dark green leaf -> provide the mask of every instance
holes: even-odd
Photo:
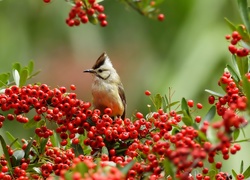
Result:
[[[162,98],[160,94],[156,94],[154,98],[154,103],[155,107],[157,110],[161,108],[162,104]]]
[[[33,142],[33,138],[32,140],[30,140],[25,150],[25,154],[24,158],[27,159],[29,157],[32,146]]]
[[[24,85],[25,85],[26,82],[29,75],[28,69],[27,68],[23,68],[21,71],[20,76],[20,87]]]
[[[102,154],[110,155],[109,154],[108,150],[106,146],[103,146],[102,148],[102,152],[101,150]]]
[[[12,144],[13,145],[17,148],[21,148],[22,147],[21,144],[16,140],[18,139],[14,137],[11,133],[7,131],[6,133],[6,137],[7,136],[9,140]]]
[[[10,171],[11,172],[12,172],[12,168],[10,158],[7,147],[6,148],[6,143],[1,135],[0,136],[0,140],[2,148],[6,161],[8,162],[7,165]]]
[[[247,43],[249,42],[249,36],[246,30],[244,29],[243,29],[242,25],[239,25],[237,28],[237,30],[241,36],[243,41]]]
[[[14,69],[18,71],[20,73],[21,68],[21,64],[17,62],[12,65],[12,69]]]
[[[132,168],[135,163],[135,161],[133,160],[131,161],[125,166],[120,170],[125,176],[131,168]]]
[[[45,148],[48,141],[48,138],[42,138],[40,144],[40,152],[42,155],[45,151]]]
[[[240,169],[240,173],[242,173],[244,169],[244,163],[242,159]]]
[[[33,73],[34,66],[34,62],[32,61],[30,61],[27,68],[28,68],[29,76]]]
[[[237,177],[237,172],[236,174],[235,170],[232,169],[232,173],[235,178]]]
[[[74,152],[76,156],[83,155],[84,153],[82,146],[78,144],[71,144],[71,146],[74,150]]]
[[[241,18],[243,22],[246,27],[247,31],[250,32],[250,23],[249,18],[248,7],[247,0],[238,0],[238,4],[239,10],[241,17]]]
[[[178,128],[174,128],[171,133],[173,135],[177,134],[179,131],[179,129]]]
[[[230,65],[228,65],[226,66],[228,70],[232,76],[232,78],[236,81],[234,82],[239,82],[240,80],[239,76],[237,74],[234,70]]]
[[[212,106],[207,113],[204,118],[204,120],[209,121],[211,121],[214,117],[216,113],[216,107],[214,106]]]
[[[230,21],[226,18],[224,18],[229,27],[232,31],[235,31],[236,30],[236,26]]]
[[[10,73],[3,73],[5,74],[0,74],[0,87],[5,86],[6,86],[10,77]]]
[[[246,179],[250,177],[250,166],[248,166],[248,168],[244,171],[243,176],[244,174],[244,179]]]
[[[237,140],[238,136],[239,138],[240,130],[239,129],[235,129],[233,132],[233,139],[236,140]]]
[[[208,139],[206,135],[201,131],[198,131],[198,135],[201,140],[204,141],[208,141]]]

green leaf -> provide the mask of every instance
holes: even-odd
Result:
[[[50,140],[54,148],[55,147],[59,147],[60,145],[58,136],[56,132],[54,131],[53,130],[53,134],[54,135],[50,136]]]
[[[45,148],[48,141],[48,138],[42,138],[40,144],[40,152],[42,155],[45,151]]]
[[[249,18],[248,7],[247,0],[238,0],[238,5],[241,18],[246,27],[247,31],[250,32],[250,23]]]
[[[20,82],[20,76],[19,72],[15,69],[13,69],[12,74],[13,74],[13,78],[16,85],[19,86]]]
[[[204,120],[209,121],[211,121],[214,117],[216,113],[216,107],[214,106],[212,106],[207,113],[204,118]]]
[[[226,18],[224,18],[227,24],[232,31],[235,31],[236,30],[236,26],[229,20]]]
[[[32,140],[30,140],[25,150],[25,154],[24,158],[27,159],[29,157],[30,151],[32,147],[33,142],[33,138]]]
[[[156,94],[154,98],[154,103],[155,107],[157,110],[161,108],[162,104],[162,98],[160,94]]]
[[[20,73],[21,68],[21,64],[17,62],[12,65],[12,69],[14,69],[18,71]]]
[[[237,82],[241,81],[240,80],[239,76],[238,75],[230,65],[226,65],[226,66],[228,70],[232,76],[233,79]]]
[[[211,90],[207,89],[205,89],[205,92],[211,93],[210,94],[215,96],[217,97],[221,97],[225,96],[221,94]]]
[[[20,162],[22,158],[23,158],[25,154],[23,150],[21,149],[19,150],[14,151],[13,156],[13,158],[14,156],[16,160],[16,164],[14,166],[16,165],[20,165]]]
[[[175,177],[174,168],[170,161],[168,159],[164,159],[163,162],[163,167],[166,175],[168,175],[172,177],[173,179]]]
[[[192,126],[193,125],[193,121],[189,116],[185,116],[181,118],[183,119],[182,120],[184,124],[188,126]]]
[[[23,125],[23,126],[25,129],[29,129],[36,126],[37,122],[33,119],[35,118],[33,118],[28,121],[28,122]]]
[[[200,139],[204,142],[204,141],[208,141],[208,140],[207,136],[201,131],[198,131],[198,135]]]
[[[122,174],[126,175],[131,168],[132,168],[135,163],[135,160],[130,161],[126,166],[125,166],[120,170]]]
[[[33,71],[34,67],[34,62],[32,61],[30,61],[27,68],[28,68],[29,75],[31,75]]]
[[[38,71],[34,73],[35,74],[29,75],[30,76],[26,79],[30,79],[40,73],[42,71]]]
[[[244,77],[242,76],[246,76],[245,75],[248,71],[248,58],[246,57],[238,57],[237,55],[236,59],[239,70],[241,77],[242,78]]]
[[[237,177],[237,172],[236,174],[235,170],[232,169],[232,173],[235,178]]]
[[[247,43],[249,42],[249,36],[246,30],[244,29],[243,29],[242,25],[239,25],[237,28],[237,33],[238,31],[241,36],[243,41]]]
[[[244,174],[244,179],[246,179],[250,177],[250,166],[248,166],[248,168],[244,171],[243,176]]]
[[[102,152],[101,150],[102,154],[110,155],[109,154],[108,150],[106,146],[103,146],[102,148]]]
[[[20,76],[20,87],[24,85],[25,85],[26,82],[29,75],[28,69],[27,68],[23,68],[21,71]]]
[[[243,76],[245,77],[242,77],[243,83],[243,91],[245,94],[248,100],[249,98],[250,100],[250,83],[247,78],[248,77]],[[248,102],[247,101],[248,111],[250,107],[250,103]]]
[[[17,148],[21,148],[23,146],[16,140],[18,139],[14,137],[11,133],[7,131],[6,134],[7,137],[12,144]]]
[[[231,58],[234,69],[238,75],[239,77],[240,75],[240,74],[237,62],[236,57],[236,55],[234,54],[232,54],[232,58]]]
[[[240,173],[242,173],[244,169],[244,163],[242,159],[240,169]]]
[[[240,129],[235,129],[233,132],[233,139],[236,140],[238,139],[236,138],[238,138],[240,133]]]
[[[71,146],[74,150],[74,152],[76,156],[83,155],[84,153],[82,146],[78,144],[71,144]]]
[[[84,163],[79,163],[77,164],[75,170],[76,168],[76,171],[81,173],[82,177],[84,177],[84,174],[88,172],[88,168],[86,164]]]
[[[175,105],[180,103],[180,101],[177,101],[173,102],[167,105],[166,108],[170,108]]]
[[[185,114],[190,115],[189,108],[187,102],[185,98],[182,98],[181,104],[181,108],[182,110]]]
[[[2,73],[4,74],[0,74],[0,87],[5,86],[6,86],[10,77],[10,73]]]
[[[10,158],[7,147],[6,148],[6,143],[1,135],[0,136],[0,140],[2,147],[3,152],[6,160],[7,161],[7,165],[12,175],[12,168]]]

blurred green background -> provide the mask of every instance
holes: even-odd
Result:
[[[90,90],[92,77],[87,74],[83,74],[83,70],[91,67],[95,61],[103,51],[107,52],[114,65],[121,77],[126,92],[128,108],[127,114],[129,118],[137,110],[145,114],[148,112],[146,105],[151,101],[143,94],[146,89],[150,90],[153,94],[159,93],[163,95],[168,93],[169,86],[174,93],[173,100],[179,100],[183,97],[199,102],[204,103],[205,111],[209,107],[206,101],[208,96],[204,89],[209,89],[220,91],[217,82],[224,69],[226,63],[230,63],[230,55],[227,49],[227,43],[224,36],[231,32],[224,20],[224,16],[236,23],[240,23],[236,0],[166,0],[162,6],[162,11],[165,15],[165,21],[161,22],[144,17],[115,0],[107,0],[103,3],[108,19],[109,25],[104,28],[90,24],[83,25],[71,28],[66,25],[65,20],[70,9],[69,4],[62,0],[52,0],[51,4],[46,4],[41,0],[29,0],[15,1],[1,0],[0,5],[0,72],[8,72],[11,68],[11,64],[18,61],[24,64],[33,59],[37,70],[42,72],[30,82],[40,82],[45,83],[52,87],[63,86],[69,88],[70,84],[76,84],[78,97],[86,101],[91,101],[91,94]],[[238,158],[234,164],[234,170],[239,170],[240,162]],[[14,126],[8,126],[13,130]],[[0,129],[2,135],[4,130]]]

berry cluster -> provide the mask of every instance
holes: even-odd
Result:
[[[249,50],[246,48],[237,48],[236,46],[238,43],[242,38],[240,34],[238,33],[240,32],[235,31],[230,35],[226,35],[225,39],[226,38],[228,40],[230,40],[230,45],[228,47],[229,51],[233,54],[235,54],[240,57],[244,57],[248,55],[249,54]]]
[[[67,20],[66,18],[66,22],[70,27],[73,26],[79,26],[81,22],[82,23],[85,24],[90,21],[92,22],[90,23],[97,24],[99,20],[99,22],[102,27],[104,27],[108,25],[108,23],[106,20],[106,15],[104,12],[104,6],[103,6],[99,4],[94,0],[87,0],[81,1],[83,0],[76,0],[78,1],[73,1],[74,5],[71,10],[69,14]]]

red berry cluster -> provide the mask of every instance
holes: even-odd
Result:
[[[240,57],[243,57],[248,55],[249,54],[249,50],[246,48],[237,48],[236,46],[238,43],[242,38],[240,34],[236,31],[234,31],[231,35],[230,37],[230,35],[226,35],[225,39],[226,38],[228,41],[229,39],[231,44],[228,47],[229,51],[233,54],[235,54]]]
[[[82,23],[85,24],[90,21],[95,24],[99,21],[100,25],[103,27],[107,26],[108,24],[108,22],[106,20],[106,15],[104,12],[104,6],[103,6],[99,4],[94,0],[76,0],[72,3],[74,3],[74,5],[70,11],[70,12],[67,19],[66,18],[66,22],[70,27],[75,26],[79,26],[81,22]]]

